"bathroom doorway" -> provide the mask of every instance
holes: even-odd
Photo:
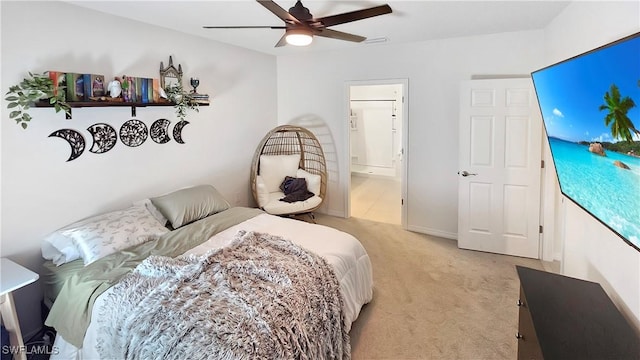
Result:
[[[348,192],[349,216],[375,221],[402,225],[406,228],[406,155],[406,94],[407,80],[392,80],[350,83],[348,94],[349,111],[348,115],[350,187]]]

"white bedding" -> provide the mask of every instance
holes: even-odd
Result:
[[[240,230],[261,232],[281,236],[325,258],[334,268],[344,300],[345,327],[349,331],[352,323],[358,317],[361,307],[372,299],[373,291],[372,271],[369,257],[362,245],[350,234],[325,226],[306,223],[301,221],[283,218],[267,214],[261,214],[217,234],[204,243],[186,252],[185,254],[203,254],[212,249],[223,247],[230,243],[236,233]],[[56,337],[54,352],[50,359],[100,359],[95,347],[98,336],[96,322],[92,321],[87,330],[82,349],[78,349],[60,337]],[[111,288],[97,298],[92,313],[92,318],[94,321],[99,308],[103,305],[103,300],[111,290]]]

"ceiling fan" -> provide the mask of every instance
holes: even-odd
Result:
[[[203,26],[203,28],[210,29],[238,29],[257,28],[284,29],[285,33],[276,44],[275,47],[283,46],[287,44],[299,46],[305,46],[311,43],[314,35],[329,38],[355,42],[360,42],[365,41],[366,37],[361,36],[329,29],[328,27],[364,19],[393,12],[389,5],[382,5],[370,8],[318,18],[313,17],[308,8],[304,7],[300,0],[297,1],[294,6],[290,8],[288,12],[273,1],[269,0],[256,0],[259,3],[282,20],[286,24],[283,26]]]

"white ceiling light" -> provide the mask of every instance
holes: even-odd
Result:
[[[310,30],[302,28],[298,29],[286,29],[286,42],[291,45],[298,46],[306,46],[310,44],[313,40],[312,33]]]

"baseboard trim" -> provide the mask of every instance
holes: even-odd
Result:
[[[408,225],[407,230],[411,231],[425,234],[439,237],[454,240],[458,241],[457,240],[457,233],[452,233],[420,226],[412,225]]]
[[[326,213],[328,215],[338,217],[345,218],[345,216],[344,211],[337,210],[333,210],[329,209]]]
[[[400,182],[401,178],[395,175],[388,175],[369,173],[365,173],[352,171],[350,175],[359,177],[368,178],[374,178],[378,179],[391,180]]]

